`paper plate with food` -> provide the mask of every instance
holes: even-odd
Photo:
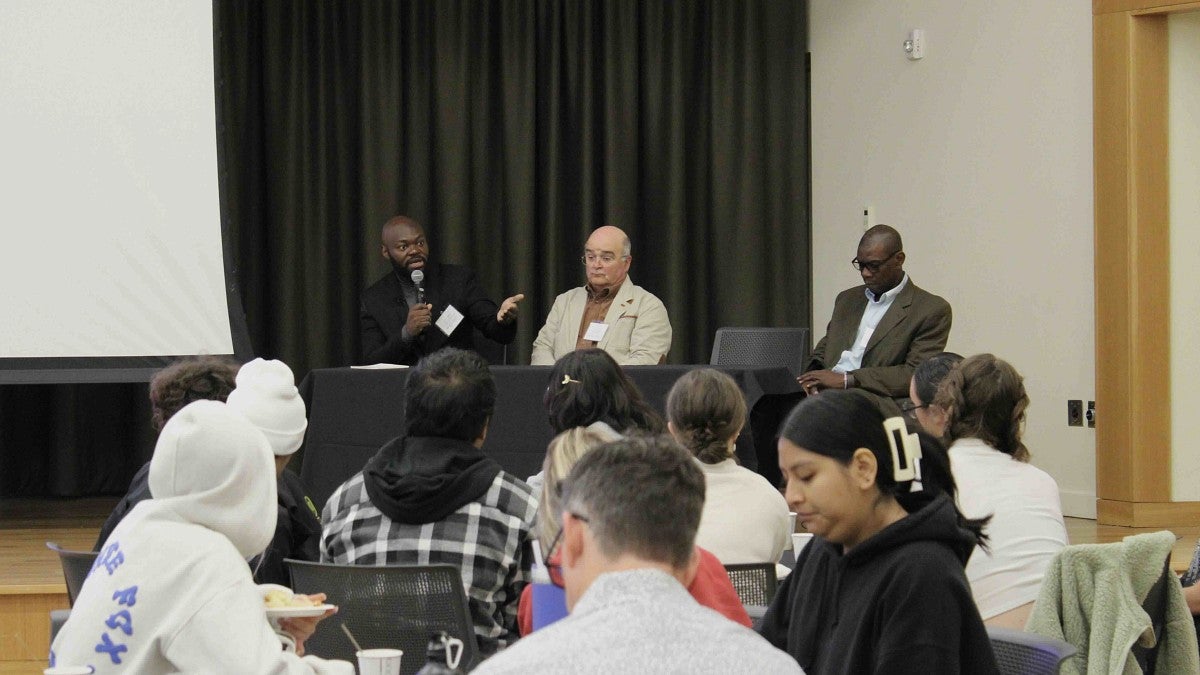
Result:
[[[296,594],[290,589],[284,586],[275,584],[260,584],[258,587],[262,593],[267,616],[272,619],[289,618],[298,618],[320,616],[329,610],[334,609],[333,605],[313,602],[308,596],[301,594]]]

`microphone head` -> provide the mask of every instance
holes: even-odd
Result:
[[[412,271],[410,275],[411,279],[416,286],[421,286],[423,282],[425,276],[422,270],[418,269]]]

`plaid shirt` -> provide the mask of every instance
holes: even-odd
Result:
[[[489,655],[517,639],[517,608],[522,589],[529,581],[530,553],[530,532],[537,506],[536,498],[528,485],[502,470],[481,499],[464,506],[440,521],[416,525],[395,522],[370,503],[361,471],[339,487],[327,501],[322,515],[321,562],[370,565],[401,564],[417,565],[450,564],[460,569],[480,650],[484,655]]]

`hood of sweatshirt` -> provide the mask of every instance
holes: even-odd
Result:
[[[421,524],[440,521],[463,506],[479,499],[486,493],[501,470],[499,464],[484,455],[482,450],[465,441],[439,437],[400,437],[389,442],[368,463],[364,470],[364,487],[372,504],[392,520],[407,524]]]
[[[264,551],[274,535],[277,515],[277,490],[272,449],[266,437],[243,417],[220,402],[204,400],[189,404],[173,416],[162,429],[150,464],[149,485],[153,498],[147,505],[162,516],[202,526],[226,536],[245,559]]]
[[[948,546],[965,566],[977,543],[973,534],[958,523],[954,502],[944,494],[934,496],[924,492],[897,494],[897,500],[908,513],[907,517],[885,528],[845,554],[845,564],[852,566],[862,564],[882,553],[895,548],[900,544],[917,541],[939,542]]]

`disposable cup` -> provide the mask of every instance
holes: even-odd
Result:
[[[532,571],[533,584],[532,597],[532,624],[535,631],[566,617],[568,613],[566,607],[565,590],[551,583],[548,572],[542,567],[535,565]]]
[[[796,512],[789,512],[789,532],[795,533],[797,513]]]
[[[799,560],[801,554],[805,547],[812,541],[814,534],[810,533],[793,533],[792,538],[793,552],[796,559]]]
[[[399,675],[403,650],[386,648],[360,650],[356,653],[358,662],[359,675]]]

